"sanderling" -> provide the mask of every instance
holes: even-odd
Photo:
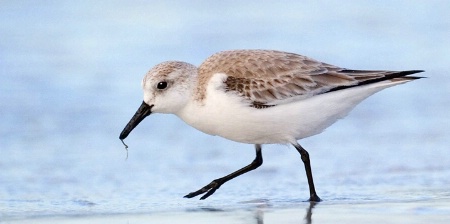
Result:
[[[228,175],[214,180],[204,187],[185,196],[189,198],[204,194],[200,199],[205,199],[211,195],[224,183],[240,175],[257,168],[263,163],[261,148],[261,144],[292,144],[300,154],[305,167],[310,193],[309,201],[321,201],[315,190],[308,152],[299,144],[297,140],[318,134],[338,120],[344,117],[360,102],[371,95],[385,88],[421,78],[410,74],[424,72],[420,70],[397,71],[355,70],[347,69],[320,62],[298,54],[269,50],[231,50],[217,53],[209,57],[198,67],[185,62],[171,61],[161,63],[152,68],[143,79],[142,84],[144,99],[140,107],[120,134],[122,142],[143,119],[152,113],[170,113],[176,115],[189,125],[207,134],[220,136],[237,142],[255,144],[256,158],[248,165]]]

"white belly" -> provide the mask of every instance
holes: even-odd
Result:
[[[235,95],[231,92],[225,93],[222,89],[218,88],[221,82],[218,80],[216,85],[211,85],[207,90],[206,99],[201,103],[192,103],[188,105],[177,115],[188,124],[205,133],[212,135],[217,135],[238,142],[255,144],[288,143],[293,143],[297,140],[318,134],[331,125],[339,119],[345,117],[356,105],[369,96],[385,88],[395,85],[400,84],[405,82],[396,82],[386,81],[332,92],[318,95],[305,99],[289,103],[263,109],[256,109],[243,102],[241,98]]]

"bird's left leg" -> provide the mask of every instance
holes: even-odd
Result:
[[[316,202],[320,202],[321,200],[318,196],[316,192],[313,180],[312,171],[310,163],[310,159],[309,154],[300,144],[296,143],[297,144],[293,144],[293,145],[301,155],[301,158],[304,164],[308,182],[310,192],[310,196],[309,201]]]

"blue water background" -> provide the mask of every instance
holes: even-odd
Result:
[[[424,70],[426,78],[385,90],[364,101],[346,118],[319,135],[299,141],[310,153],[317,191],[325,201],[314,209],[320,216],[320,206],[337,204],[425,202],[432,205],[435,200],[444,205],[402,210],[403,217],[413,214],[450,214],[450,73],[450,18],[448,1],[418,1],[111,1],[1,1],[0,9],[0,221],[53,216],[77,216],[195,211],[204,208],[231,210],[249,209],[261,204],[274,209],[301,206],[308,197],[308,190],[302,162],[294,148],[281,145],[270,145],[263,148],[264,164],[259,169],[227,183],[206,201],[181,198],[186,194],[251,162],[254,157],[253,146],[237,143],[204,134],[190,127],[173,115],[151,115],[133,131],[126,141],[130,147],[128,156],[117,137],[142,101],[140,82],[147,70],[157,63],[168,60],[182,60],[198,65],[210,55],[221,50],[238,49],[274,49],[298,53],[332,64],[354,69]],[[390,214],[391,208],[381,207],[381,213]]]

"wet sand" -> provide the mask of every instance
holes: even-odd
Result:
[[[305,203],[296,207],[288,208],[272,208],[265,203],[254,203],[254,208],[250,208],[237,210],[225,210],[210,207],[198,208],[189,211],[167,212],[161,212],[145,214],[102,214],[86,216],[83,215],[75,216],[38,217],[19,220],[9,220],[3,223],[25,224],[32,223],[108,223],[112,224],[127,223],[208,223],[264,224],[273,223],[360,223],[445,223],[450,222],[450,200],[441,200],[437,199],[432,201],[413,201],[403,202],[345,203],[344,204],[323,202],[319,203]]]
[[[449,1],[405,1],[351,1],[312,1],[307,4],[302,1],[239,1],[207,4],[201,1],[148,2],[136,1],[68,1],[42,2],[37,5],[24,1],[8,1],[0,3],[0,139],[1,145],[0,168],[0,223],[356,223],[450,223],[450,115],[449,34],[450,26]],[[117,137],[142,101],[141,80],[149,68],[165,60],[180,60],[198,65],[208,56],[218,51],[231,49],[269,49],[289,51],[347,68],[400,70],[423,69],[427,78],[385,90],[369,98],[356,107],[347,117],[320,134],[300,141],[310,154],[316,190],[323,201],[313,207],[306,201],[308,189],[303,165],[295,149],[280,145],[263,146],[264,163],[260,168],[225,184],[207,200],[183,199],[183,195],[250,163],[254,157],[253,146],[231,142],[222,138],[206,135],[188,126],[174,116],[154,114],[139,125],[127,139],[129,158]]]

